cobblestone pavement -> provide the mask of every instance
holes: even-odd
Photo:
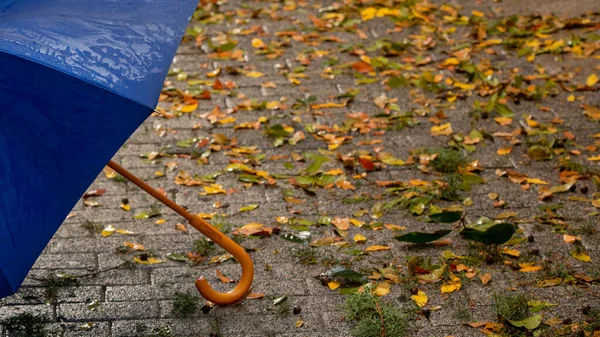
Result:
[[[380,298],[403,311],[408,318],[407,336],[483,336],[482,328],[508,337],[524,331],[501,332],[492,294],[524,293],[533,299],[555,304],[545,309],[539,335],[558,336],[586,329],[585,336],[599,336],[591,325],[600,310],[598,209],[600,201],[597,161],[585,159],[597,156],[600,96],[591,74],[599,74],[599,16],[584,13],[600,10],[598,0],[556,1],[454,1],[444,8],[439,0],[430,6],[420,1],[216,1],[204,1],[177,55],[156,114],[148,119],[114,157],[117,161],[194,212],[203,213],[232,236],[233,230],[253,222],[265,225],[260,232],[268,237],[236,238],[250,253],[257,268],[253,292],[265,296],[228,307],[214,307],[209,313],[184,307],[184,293],[196,295],[193,280],[203,274],[219,290],[231,288],[216,276],[216,270],[232,278],[239,277],[239,267],[233,260],[209,264],[209,258],[223,256],[224,251],[212,248],[177,215],[131,184],[102,172],[89,189],[106,189],[105,194],[78,203],[38,260],[20,292],[0,301],[0,335],[9,334],[8,319],[36,315],[27,325],[40,320],[48,336],[349,336],[355,323],[344,319],[344,295],[338,294],[337,279],[320,280],[316,276],[340,264],[371,278],[385,295]],[[452,205],[463,208],[467,224],[481,216],[504,218],[520,227],[510,246],[481,248],[459,237],[460,226],[423,221],[427,214]],[[486,182],[444,199],[431,197],[465,181],[452,182],[452,172],[437,172],[427,162],[441,160],[413,150],[451,147],[467,154],[469,163],[478,160],[480,171],[464,168]],[[527,42],[509,51],[510,39],[501,30],[486,37],[477,19],[489,25],[511,15],[521,15],[542,26],[553,20],[548,17],[532,17],[532,13],[552,14],[565,19],[552,28],[511,39],[524,38]],[[443,228],[455,231],[435,244],[415,245],[393,240],[393,236],[415,231],[432,232]],[[500,90],[479,78],[467,78],[476,70],[462,68],[465,47],[473,53],[472,61],[485,76],[509,82]],[[441,266],[448,269],[438,283],[419,282],[419,269],[429,273]],[[312,234],[305,244],[284,239],[284,234],[305,232]],[[423,310],[411,299],[418,288],[429,296]],[[148,264],[133,263],[133,258],[155,257],[164,263]],[[109,225],[135,234],[99,233]],[[511,84],[519,72],[523,87],[535,86],[522,91]],[[399,12],[378,12],[379,5],[392,4]],[[145,253],[125,246],[124,241],[145,246]],[[440,285],[451,286],[458,279],[459,288],[441,292]],[[576,184],[548,192],[544,187],[564,186],[574,180]],[[565,181],[563,171],[582,175]],[[377,245],[389,248],[365,253],[365,249]],[[409,23],[391,18],[409,15]],[[190,252],[205,253],[208,258],[200,259]],[[578,50],[572,41],[586,42]],[[588,89],[571,86],[588,82]],[[561,166],[570,155],[571,167]],[[377,58],[385,48],[387,59]],[[452,89],[438,91],[440,83]],[[476,322],[490,322],[486,325],[465,325]],[[487,285],[479,279],[492,276]]]

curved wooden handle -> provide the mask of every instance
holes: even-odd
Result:
[[[218,245],[222,247],[237,259],[242,268],[242,275],[238,284],[234,289],[228,292],[224,293],[217,292],[210,286],[205,278],[201,277],[196,280],[195,284],[198,290],[205,299],[216,304],[223,305],[233,304],[242,301],[249,294],[254,276],[254,268],[250,257],[244,249],[204,220],[192,214],[153,188],[145,182],[112,160],[108,164],[108,166],[167,206],[188,220],[191,225]]]
[[[201,232],[211,239],[218,245],[222,247],[237,259],[242,268],[242,274],[238,285],[231,291],[224,293],[217,292],[210,286],[204,276],[197,279],[195,283],[196,287],[203,297],[209,301],[217,304],[226,305],[233,304],[241,301],[249,294],[254,275],[254,269],[253,264],[249,255],[242,247],[238,245],[229,238],[211,226],[207,224],[210,227],[206,227],[201,223],[197,223],[198,227],[190,221],[195,228],[202,227]],[[195,217],[197,222],[203,221],[202,219]]]

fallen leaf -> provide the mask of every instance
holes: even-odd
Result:
[[[114,235],[115,230],[114,226],[110,225],[106,226],[101,232],[101,236],[103,237],[107,237],[112,235],[113,233]]]
[[[339,282],[331,281],[329,282],[328,283],[328,287],[332,290],[334,290],[340,287],[341,284]]]
[[[149,257],[145,259],[143,259],[139,257],[135,257],[133,258],[136,263],[146,265],[150,265],[163,263],[166,261],[153,257]]]
[[[256,71],[252,71],[245,74],[245,75],[252,78],[258,78],[264,76],[264,74],[260,72]]]
[[[508,322],[512,325],[516,327],[524,327],[529,330],[533,330],[535,329],[541,324],[542,320],[542,315],[540,314],[538,315],[532,316],[522,320],[508,320]]]
[[[576,259],[585,262],[591,262],[591,257],[587,254],[585,252],[578,250],[574,249],[570,251],[570,255]]]
[[[364,251],[367,252],[372,252],[386,250],[390,250],[390,247],[388,246],[376,245],[375,245],[367,247]]]
[[[544,268],[541,266],[536,266],[531,263],[520,263],[519,265],[520,267],[519,272],[536,272],[541,270]]]
[[[594,86],[597,83],[599,79],[597,75],[596,74],[593,74],[589,75],[586,81],[586,85],[590,87]]]
[[[366,242],[367,238],[364,236],[360,234],[356,234],[353,239],[354,241],[354,242],[358,243],[362,243]]]
[[[449,123],[444,124],[439,126],[435,126],[431,127],[431,132],[432,136],[447,136],[453,133],[453,131],[452,127],[450,123]]]
[[[391,284],[387,282],[382,282],[378,284],[377,285],[373,291],[373,294],[377,296],[384,296],[388,294],[391,290],[390,291]]]
[[[411,298],[415,304],[416,304],[420,307],[424,307],[427,304],[428,300],[426,293],[421,290],[418,290],[417,294],[411,296]]]
[[[348,230],[350,226],[349,219],[347,218],[343,218],[335,217],[331,222],[335,227],[341,230]]]
[[[235,283],[236,281],[228,277],[227,277],[221,273],[217,268],[216,271],[216,276],[224,283]]]
[[[180,223],[179,223],[175,225],[175,229],[186,233],[188,232],[187,229],[187,228],[184,224]]]
[[[489,283],[492,277],[491,274],[487,273],[482,275],[480,273],[479,277],[483,285],[485,285]]]
[[[128,242],[124,242],[124,246],[125,246],[138,251],[142,251],[146,249],[145,248],[142,244]]]

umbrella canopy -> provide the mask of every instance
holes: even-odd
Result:
[[[145,0],[0,0],[0,298],[10,295],[17,290],[41,252],[85,190],[123,143],[152,112],[157,102],[163,82],[184,31],[198,0],[175,0],[167,1]]]

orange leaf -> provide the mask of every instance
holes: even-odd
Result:
[[[179,223],[175,225],[175,229],[178,230],[182,231],[186,233],[187,233],[187,229],[185,225],[180,223]]]
[[[491,274],[487,273],[488,274],[479,275],[479,277],[483,285],[486,285],[491,279]]]
[[[365,62],[361,61],[360,61],[353,64],[352,63],[352,68],[357,71],[363,73],[367,73],[372,72],[376,69],[373,66]]]
[[[363,251],[368,252],[372,252],[384,250],[390,250],[390,247],[388,246],[377,245],[373,245],[373,246],[368,247]]]
[[[217,276],[222,282],[227,283],[235,283],[236,281],[232,279],[227,277],[221,273],[217,268],[216,270],[216,274]]]
[[[350,225],[349,223],[349,219],[347,218],[342,218],[336,217],[331,221],[333,225],[337,228],[341,230],[348,230]]]

